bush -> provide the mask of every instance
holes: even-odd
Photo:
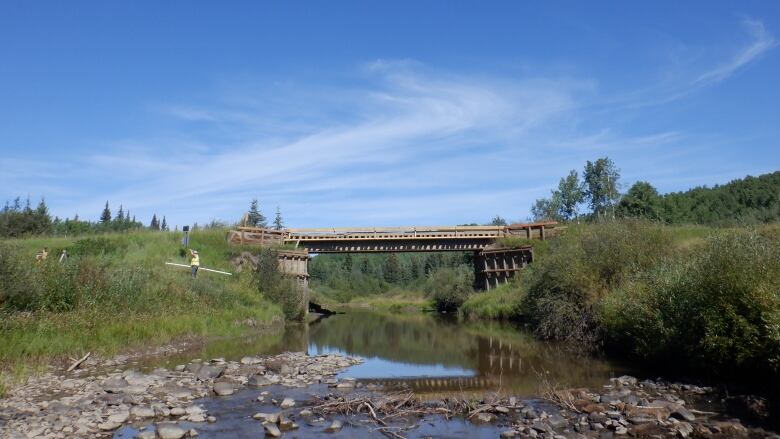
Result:
[[[530,265],[528,274],[524,275],[528,292],[521,311],[535,328],[538,335],[545,338],[576,341],[585,345],[597,344],[597,324],[594,306],[613,289],[618,288],[639,272],[653,266],[672,251],[672,240],[661,226],[641,221],[626,221],[622,222],[608,222],[581,227],[572,227],[561,237],[551,242],[547,255]]]
[[[749,369],[777,374],[780,370],[780,244],[777,239],[766,238],[753,231],[723,231],[711,236],[700,250],[690,256],[670,258],[604,300],[599,313],[605,335],[611,347],[632,346],[632,354],[651,359],[681,358],[687,360],[689,366],[704,366],[721,371]]]
[[[308,309],[308,294],[298,285],[297,281],[284,275],[279,269],[278,253],[273,249],[266,248],[259,251],[255,277],[259,291],[267,298],[281,307],[286,319],[302,321]]]
[[[473,286],[474,281],[473,272],[464,267],[459,267],[455,268],[441,268],[432,273],[427,281],[425,289],[426,293],[432,300],[436,309],[441,312],[450,312],[455,311],[468,299],[469,295],[473,293]]]

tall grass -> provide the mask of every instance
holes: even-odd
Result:
[[[187,270],[165,266],[166,261],[184,262],[179,241],[182,234],[153,232],[133,232],[97,236],[81,239],[41,238],[0,242],[0,338],[0,364],[41,361],[85,351],[109,354],[149,343],[163,343],[182,336],[231,335],[246,330],[236,323],[252,319],[260,324],[280,319],[282,311],[258,293],[251,273],[223,276],[203,272],[194,280]],[[230,271],[229,256],[235,251],[225,243],[224,231],[193,232],[190,244],[201,252],[201,265]],[[36,263],[34,253],[45,245],[50,248],[48,261]],[[71,255],[64,263],[58,263],[58,255],[63,248]]]

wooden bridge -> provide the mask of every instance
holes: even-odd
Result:
[[[496,245],[505,238],[538,239],[543,240],[556,233],[556,222],[538,222],[503,226],[434,226],[327,228],[294,228],[279,230],[250,227],[240,227],[228,233],[228,242],[237,245],[277,246],[285,245],[311,253],[355,253],[475,251],[475,283],[478,288],[489,289],[505,282],[533,260],[533,248],[528,244],[509,247]]]

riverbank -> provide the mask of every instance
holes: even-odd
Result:
[[[167,261],[186,262],[180,247],[181,233],[133,232],[100,235],[81,238],[37,238],[0,241],[0,309],[0,393],[14,381],[44,369],[46,365],[67,363],[72,356],[78,358],[89,352],[96,356],[109,357],[117,353],[151,345],[160,346],[174,341],[212,337],[234,337],[266,327],[283,324],[282,310],[262,297],[249,272],[223,276],[204,272],[192,280],[188,271],[166,266]],[[204,266],[231,271],[230,256],[241,250],[228,246],[221,231],[191,232],[190,245],[201,252],[201,262]],[[41,263],[35,263],[35,252],[47,246],[51,256]],[[56,256],[66,249],[70,257],[60,263]]]
[[[464,398],[456,393],[435,400],[406,390],[384,390],[379,386],[336,376],[362,360],[338,355],[308,356],[299,352],[270,356],[246,356],[235,362],[221,358],[192,360],[169,369],[159,368],[144,372],[127,367],[126,356],[86,364],[72,372],[52,372],[31,378],[23,385],[15,386],[9,396],[0,400],[0,436],[33,438],[112,437],[162,438],[239,436],[264,432],[267,438],[280,436],[313,437],[326,433],[343,433],[353,437],[373,437],[377,432],[389,437],[421,437],[454,433],[460,437],[602,438],[629,435],[633,437],[696,437],[705,438],[776,437],[760,428],[751,428],[712,409],[711,401],[719,396],[709,388],[622,376],[603,383],[600,389],[558,389],[541,375],[539,393],[534,396],[487,392],[482,397]]]

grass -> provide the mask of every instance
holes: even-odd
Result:
[[[321,305],[330,310],[343,311],[351,309],[369,309],[377,311],[388,311],[392,312],[409,311],[429,311],[433,309],[430,299],[426,297],[423,292],[398,289],[396,288],[385,293],[367,296],[357,296],[352,298],[347,302],[341,302],[323,293],[313,293],[311,300]]]
[[[466,318],[472,320],[477,319],[500,320],[515,320],[520,318],[521,304],[524,298],[523,289],[511,283],[507,283],[499,286],[499,287],[488,292],[479,292],[470,296],[460,309],[461,314]]]
[[[270,303],[259,293],[249,272],[226,276],[201,272],[197,279],[191,279],[189,270],[166,266],[165,261],[187,263],[180,249],[181,233],[132,232],[101,235],[87,238],[36,238],[0,241],[0,278],[0,334],[0,366],[7,374],[14,371],[30,371],[39,366],[91,351],[106,356],[143,346],[164,344],[183,337],[236,336],[251,330],[244,322],[251,318],[261,326],[282,322],[280,307]],[[233,272],[229,258],[237,250],[226,243],[224,230],[191,232],[190,245],[201,253],[201,266]],[[49,248],[50,255],[46,263],[36,264],[34,254],[45,246]],[[65,264],[56,262],[61,249],[67,249],[71,256]]]

